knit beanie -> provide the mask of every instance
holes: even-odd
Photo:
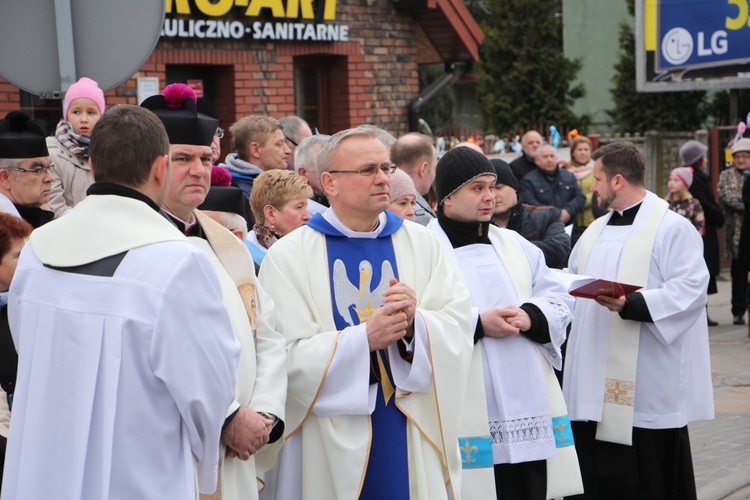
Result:
[[[688,189],[691,187],[693,180],[693,169],[690,167],[679,167],[672,170],[670,174],[678,177],[685,185]]]
[[[90,99],[96,103],[102,115],[105,111],[105,100],[103,91],[99,87],[96,81],[86,77],[82,77],[74,84],[70,86],[65,95],[63,103],[63,117],[67,122],[67,115],[70,104],[76,99],[81,98],[86,98]]]
[[[680,154],[682,161],[682,166],[693,166],[704,156],[708,149],[706,145],[694,140],[692,140],[685,143],[680,149]]]
[[[391,202],[395,201],[407,195],[413,195],[416,199],[417,195],[416,190],[413,182],[410,176],[400,169],[397,169],[391,176]]]
[[[443,201],[469,182],[477,177],[484,175],[490,175],[497,177],[494,167],[486,156],[468,147],[460,146],[451,149],[438,161],[435,182],[438,202],[438,206],[442,205]]]
[[[497,175],[497,184],[506,185],[512,188],[516,191],[520,191],[520,183],[514,175],[510,166],[506,161],[498,158],[492,158],[490,161]]]

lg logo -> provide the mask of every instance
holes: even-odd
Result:
[[[692,54],[694,45],[692,37],[688,31],[682,28],[672,28],[665,36],[662,41],[662,55],[670,64],[677,65],[681,64],[688,60]]]
[[[672,28],[662,40],[662,53],[665,60],[673,65],[678,65],[684,63],[691,57],[694,47],[694,43],[692,37],[688,31],[682,28]],[[697,32],[697,55],[700,57],[725,54],[728,50],[727,32],[723,30],[719,30],[711,34],[710,45],[706,46],[705,34],[702,32]]]

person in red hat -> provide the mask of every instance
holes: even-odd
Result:
[[[171,182],[163,207],[164,212],[183,234],[210,259],[220,282],[225,309],[230,315],[235,336],[241,342],[242,350],[234,399],[227,407],[221,438],[223,458],[220,471],[221,498],[225,500],[256,498],[260,483],[255,479],[274,464],[284,430],[284,405],[287,387],[285,342],[276,329],[272,314],[275,305],[255,278],[253,261],[245,245],[229,231],[197,208],[206,198],[210,187],[212,171],[211,145],[218,123],[215,111],[208,101],[197,98],[191,88],[184,84],[173,84],[166,87],[163,94],[148,98],[140,105],[155,113],[165,126],[170,141]],[[262,450],[264,457],[257,456]]]

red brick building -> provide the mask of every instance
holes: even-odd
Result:
[[[215,104],[224,128],[243,116],[264,113],[272,116],[299,115],[322,132],[329,133],[365,123],[377,125],[397,134],[408,131],[408,107],[419,94],[417,66],[424,63],[450,63],[477,60],[483,34],[461,0],[276,0],[167,0],[167,13],[160,40],[148,60],[132,78],[106,94],[108,107],[119,103],[138,104],[139,100],[171,83],[187,82]],[[61,114],[61,101],[39,99],[0,79],[0,117],[10,110],[23,109],[52,130]]]

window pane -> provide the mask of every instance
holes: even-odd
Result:
[[[312,66],[308,67],[295,67],[295,114],[305,120],[313,130],[321,128],[320,118],[319,85],[319,74],[320,68]]]
[[[36,95],[19,89],[20,106],[20,110],[30,115],[42,128],[48,135],[52,135],[56,129],[57,124],[62,117],[62,100],[56,99],[43,99]]]

